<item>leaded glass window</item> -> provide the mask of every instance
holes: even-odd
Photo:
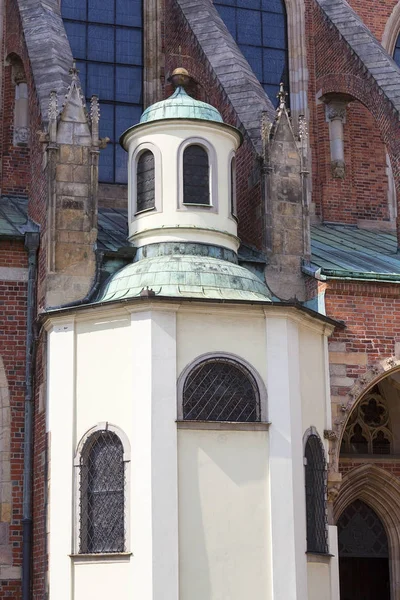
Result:
[[[326,490],[326,467],[324,450],[320,439],[316,434],[311,434],[307,440],[305,451],[306,464],[305,469],[306,507],[307,541],[307,552],[322,553],[328,553],[327,536]]]
[[[400,67],[400,33],[397,39],[394,54],[394,59],[398,66]]]
[[[183,391],[183,418],[187,420],[245,422],[255,422],[261,420],[259,391],[255,379],[248,369],[236,361],[226,358],[213,358],[201,362],[190,372],[185,381]]]
[[[359,404],[352,413],[347,424],[342,441],[341,452],[347,454],[391,454],[392,438],[390,423],[389,412],[385,400],[379,392],[379,388],[376,385],[371,391]]]
[[[215,5],[220,15],[263,87],[273,104],[277,103],[276,95],[279,91],[279,85],[282,81],[289,90],[288,63],[287,20],[284,0],[215,0]]]
[[[193,144],[186,147],[183,154],[183,202],[186,204],[193,204],[210,205],[210,190],[209,161],[207,152],[201,145]]]
[[[381,521],[373,509],[360,500],[356,500],[346,508],[339,519],[337,524],[338,530],[338,535],[339,553],[341,557],[386,558],[389,556],[388,543],[386,532]]]
[[[151,151],[147,150],[140,155],[137,165],[137,212],[149,209],[154,208],[155,204],[155,175],[154,156]]]
[[[118,143],[119,137],[123,131],[139,121],[142,110],[142,81],[143,61],[142,38],[142,0],[62,0],[61,7],[65,27],[80,74],[80,81],[88,101],[93,94],[98,94],[101,104],[100,135],[111,139],[108,147],[100,152],[99,173],[100,182],[127,183],[127,155]]]
[[[125,478],[122,443],[117,435],[107,430],[101,430],[91,435],[86,442],[81,454],[80,468],[80,553],[108,553],[123,552],[125,548]]]

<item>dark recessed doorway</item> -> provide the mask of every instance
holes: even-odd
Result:
[[[343,512],[337,524],[338,528],[339,555],[340,591],[340,600],[390,600],[389,557],[387,536],[383,525],[375,511],[361,500],[356,500]]]

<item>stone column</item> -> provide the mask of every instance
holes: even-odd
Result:
[[[332,175],[335,178],[344,179],[345,175],[344,137],[344,128],[343,126],[346,121],[346,111],[347,101],[333,99],[326,104],[326,120],[329,125],[330,146]]]

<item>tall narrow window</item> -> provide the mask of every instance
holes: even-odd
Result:
[[[232,157],[230,165],[230,197],[231,213],[233,216],[237,216],[236,201],[236,158]]]
[[[123,552],[125,548],[125,504],[124,495],[125,479],[122,443],[117,435],[107,430],[101,430],[91,435],[86,442],[82,452],[80,463],[80,553],[108,553]]]
[[[261,420],[260,409],[260,400],[258,386],[252,374],[242,365],[236,361],[226,358],[212,358],[201,362],[190,372],[185,381],[183,389],[183,419],[190,420],[245,422],[255,422]]]
[[[394,60],[399,67],[400,65],[400,33],[397,39],[395,48],[394,53]]]
[[[143,26],[142,9],[142,0],[61,0],[61,9],[66,31],[77,66],[84,93],[88,99],[94,94],[98,95],[101,103],[100,135],[111,139],[106,149],[102,150],[99,161],[99,180],[105,182],[127,183],[127,155],[118,144],[119,137],[126,129],[139,121],[142,110],[142,78],[143,66],[142,33]]]
[[[321,441],[317,435],[311,434],[308,438],[306,445],[305,452],[306,463],[305,468],[306,506],[307,542],[307,552],[322,553],[324,554],[328,552],[327,539],[326,495],[326,468],[324,450]]]
[[[137,165],[137,204],[136,208],[137,212],[149,209],[154,208],[155,204],[155,175],[154,156],[152,152],[146,149],[140,156]]]
[[[189,146],[184,150],[183,157],[183,200],[184,204],[191,204],[210,205],[210,190],[209,163],[207,151],[200,145],[194,144]]]
[[[279,90],[280,81],[285,84],[285,89],[289,90],[288,61],[287,20],[284,0],[215,0],[215,5],[221,17],[246,58],[273,104],[277,103],[276,96]]]

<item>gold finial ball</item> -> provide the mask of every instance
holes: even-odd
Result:
[[[174,86],[176,87],[180,86],[185,87],[188,83],[190,78],[189,74],[187,70],[181,67],[179,67],[174,70],[170,78]]]

